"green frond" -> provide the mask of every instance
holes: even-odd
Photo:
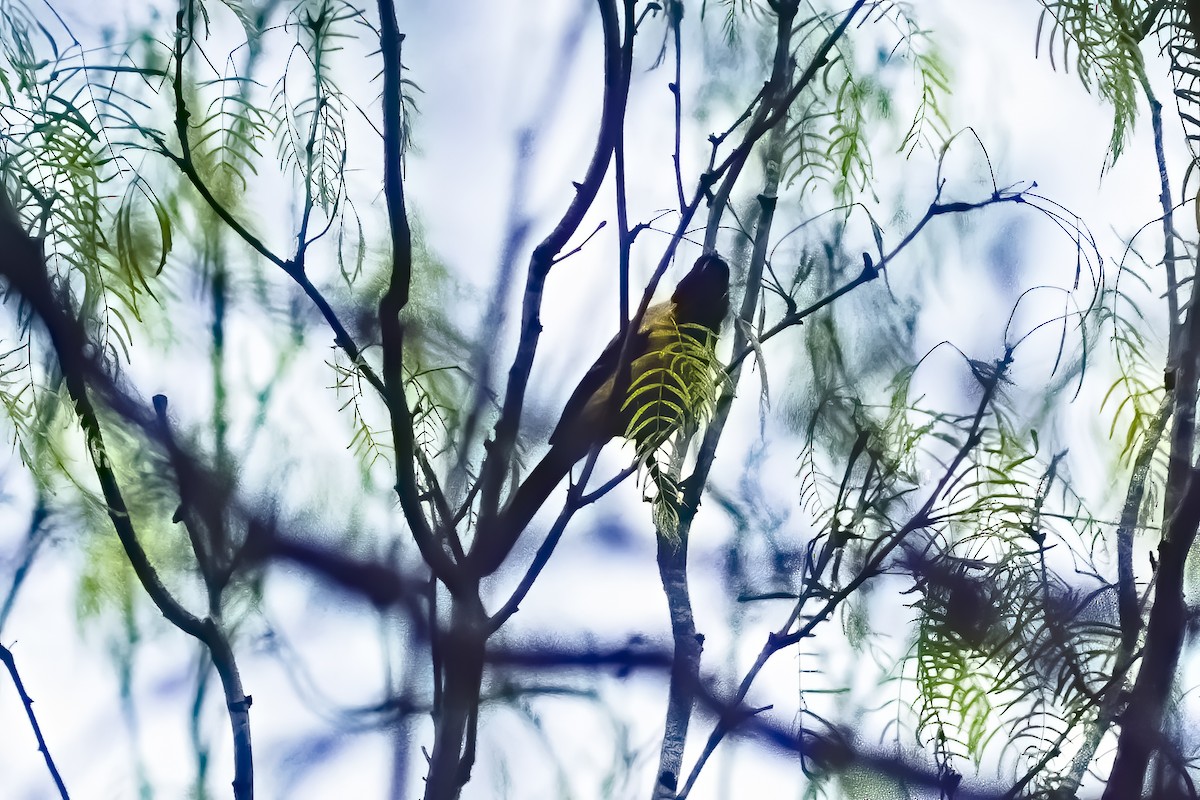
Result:
[[[762,0],[712,0],[717,12],[720,16],[721,33],[725,44],[731,48],[740,44],[743,36],[743,27],[749,22],[757,22],[762,20],[768,12],[767,3]],[[700,14],[702,21],[708,13],[709,0],[703,0]]]
[[[60,286],[79,297],[81,312],[101,344],[115,360],[127,358],[131,337],[131,322],[144,323],[148,303],[158,306],[160,288],[152,283],[165,267],[175,239],[173,198],[154,191],[141,166],[129,158],[141,146],[112,138],[116,134],[155,132],[137,124],[131,112],[150,107],[116,84],[93,79],[77,42],[60,50],[48,29],[29,17],[19,2],[2,5],[11,13],[0,15],[0,68],[14,69],[21,75],[4,110],[4,132],[0,137],[0,173],[25,229],[43,239],[48,265]],[[50,49],[54,59],[34,59],[38,49]],[[146,77],[139,67],[130,67],[129,76]]]
[[[258,162],[262,155],[261,145],[273,135],[272,116],[253,102],[249,96],[252,85],[247,79],[233,77],[209,82],[196,88],[206,93],[215,87],[219,94],[209,103],[206,114],[193,124],[192,147],[198,170],[212,185],[212,189],[227,207],[236,207],[237,201],[247,190],[247,175],[258,175]]]
[[[1193,17],[1195,13],[1188,3],[1179,0],[1159,1],[1146,12],[1144,30],[1157,33],[1161,50],[1169,55],[1176,105],[1190,151],[1195,156],[1200,150],[1196,145],[1200,140],[1200,61],[1196,58],[1200,47],[1200,32],[1194,23]],[[1188,185],[1188,178],[1195,165],[1193,162],[1184,178],[1184,185]]]
[[[348,154],[346,123],[348,109],[346,96],[333,78],[332,63],[342,40],[352,36],[342,28],[358,18],[358,11],[338,0],[311,0],[294,7],[288,22],[300,32],[299,41],[289,58],[287,67],[275,86],[270,111],[278,142],[277,156],[282,168],[297,173],[304,187],[306,202],[314,203],[329,214],[341,200],[345,191],[343,170]]]
[[[897,151],[911,157],[917,147],[924,146],[934,153],[940,153],[950,137],[949,123],[943,109],[944,101],[950,94],[950,69],[929,32],[920,28],[908,3],[896,3],[895,7],[897,19],[902,29],[901,47],[903,60],[911,64],[915,79],[920,88],[918,104],[909,127]]]
[[[358,461],[363,480],[368,481],[376,464],[382,460],[384,465],[390,464],[393,451],[383,423],[374,423],[368,419],[369,412],[365,391],[370,389],[357,365],[347,365],[342,363],[340,359],[327,362],[334,372],[334,382],[332,388],[339,397],[346,396],[338,411],[350,411],[351,437],[347,447],[355,456]]]
[[[1005,742],[1004,748],[1030,764],[1058,748],[1092,706],[1095,691],[1111,675],[1115,626],[1105,618],[1103,608],[1058,582],[1042,563],[1047,532],[1085,536],[1095,522],[1070,493],[1059,455],[1047,464],[1022,449],[1019,438],[998,415],[996,427],[988,430],[975,458],[938,517],[940,535],[910,563],[920,598],[914,606],[921,612],[914,659],[920,696],[918,728],[929,742],[938,736],[955,755],[978,762],[990,741]],[[1061,485],[1057,501],[1051,491]],[[1065,532],[1056,526],[1066,520]]]
[[[873,172],[873,159],[867,139],[870,123],[874,115],[885,112],[891,99],[876,78],[858,74],[847,57],[840,56],[824,69],[825,90],[815,94],[787,130],[781,171],[788,187],[799,183],[800,193],[806,193],[812,180],[830,183],[838,202],[848,203],[859,193],[869,188]]]
[[[1117,283],[1102,290],[1095,320],[1096,328],[1105,333],[1111,343],[1118,372],[1102,398],[1100,409],[1113,415],[1108,434],[1120,444],[1118,459],[1126,464],[1138,451],[1157,415],[1164,389],[1161,371],[1162,352],[1144,334],[1147,322],[1136,297]],[[1124,265],[1119,276],[1132,277],[1139,282],[1136,286],[1148,289],[1138,271]],[[1125,432],[1119,434],[1119,428],[1123,423]]]
[[[677,327],[674,336],[656,352],[642,357],[659,365],[643,369],[633,377],[622,411],[632,411],[624,436],[637,443],[639,455],[643,456],[656,450],[684,424],[696,424],[714,407],[720,380],[719,365],[715,352],[715,336],[704,326],[684,324]]]
[[[898,94],[883,79],[886,75],[878,67],[898,63],[910,74],[918,89],[915,105],[905,126],[900,129],[897,150],[910,156],[921,145],[938,154],[951,134],[944,104],[950,93],[950,69],[928,32],[921,28],[909,3],[888,3],[879,10],[880,17],[891,21],[899,40],[880,47],[879,63],[866,71],[855,62],[856,44],[852,37],[840,41],[835,55],[821,72],[819,88],[804,96],[792,113],[786,132],[782,173],[788,186],[794,187],[799,195],[806,196],[816,183],[830,186],[838,203],[850,203],[873,186],[874,162],[871,139],[878,123],[891,119],[896,110]],[[806,50],[823,36],[826,29],[821,25],[812,25],[795,56],[803,64]]]
[[[38,386],[34,366],[30,361],[32,349],[25,332],[20,333],[22,341],[0,355],[0,402],[3,412],[6,434],[24,466],[29,470],[40,490],[51,494],[64,478],[70,479],[72,461],[66,441],[73,419],[72,405],[61,382],[56,386]]]
[[[1043,9],[1038,28],[1038,44],[1044,39],[1052,67],[1061,62],[1065,70],[1073,58],[1079,80],[1087,91],[1096,93],[1113,108],[1114,118],[1110,142],[1109,165],[1115,163],[1122,153],[1137,116],[1139,83],[1144,77],[1145,64],[1140,49],[1141,42],[1146,34],[1145,21],[1157,4],[1138,0],[1107,0],[1099,3],[1092,0],[1043,0]]]
[[[660,464],[655,464],[646,481],[653,487],[653,494],[646,497],[652,508],[652,520],[658,534],[672,543],[678,539],[680,490],[677,478]]]
[[[718,392],[726,377],[715,352],[716,335],[703,325],[686,323],[677,326],[658,350],[641,356],[635,364],[631,384],[620,410],[628,415],[624,436],[635,443],[636,458],[646,469],[646,500],[651,503],[656,529],[668,539],[673,539],[678,529],[680,491],[678,484],[679,466],[674,449],[681,442],[676,434],[699,425],[713,412]]]
[[[340,274],[347,287],[352,289],[363,273],[367,250],[366,239],[362,220],[353,201],[347,197],[338,216],[336,231],[336,256]]]

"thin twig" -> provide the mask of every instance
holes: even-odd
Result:
[[[88,390],[88,379],[93,376],[111,383],[87,353],[101,351],[90,343],[77,315],[66,309],[51,283],[41,249],[21,228],[7,195],[0,191],[0,250],[9,256],[0,266],[13,291],[21,295],[44,324],[85,439],[110,520],[137,579],[156,607],[171,624],[200,641],[211,653],[224,687],[233,735],[235,774],[233,783],[235,800],[250,800],[253,796],[253,766],[248,713],[250,698],[243,693],[233,654],[226,635],[213,618],[200,619],[189,611],[164,585],[141,543],[105,445],[99,419]]]
[[[53,759],[33,710],[33,700],[28,694],[18,672],[14,656],[8,648],[0,643],[0,660],[4,663],[8,670],[25,710],[38,744],[38,749],[42,754],[52,778],[62,799],[69,800],[68,792]]]
[[[673,98],[674,120],[674,140],[673,163],[679,207],[681,211],[686,204],[686,200],[683,187],[681,157],[682,119],[681,77],[682,73],[682,21],[684,13],[684,5],[682,0],[665,0],[667,7],[667,15],[673,41],[675,74],[674,80],[669,86]]]
[[[900,528],[890,535],[879,539],[883,544],[874,548],[857,575],[836,592],[830,592],[811,581],[786,621],[777,631],[769,635],[755,662],[745,674],[730,704],[733,708],[742,703],[758,675],[774,654],[805,639],[849,597],[870,579],[876,576],[891,553],[903,543],[910,533],[928,526],[934,509],[955,480],[960,466],[981,440],[983,421],[997,389],[1012,360],[1012,349],[1006,349],[1004,357],[996,363],[996,369],[983,385],[984,390],[963,443],[946,467],[925,501]],[[684,800],[689,794],[709,758],[732,728],[729,722],[722,718],[714,727],[678,798]],[[791,629],[800,619],[807,601],[820,596],[826,600],[815,612],[803,614],[806,622],[795,630]]]
[[[44,495],[40,492],[31,516],[20,562],[14,571],[12,581],[3,601],[0,605],[0,630],[2,630],[13,607],[27,575],[42,545],[48,537],[51,527],[48,523],[49,514]]]
[[[459,432],[459,453],[453,469],[450,490],[455,497],[466,477],[468,463],[483,412],[495,390],[493,383],[494,357],[494,337],[503,327],[511,291],[517,282],[515,276],[517,259],[524,250],[532,228],[526,202],[527,188],[538,151],[537,145],[542,131],[553,122],[561,106],[569,82],[565,79],[573,67],[580,50],[579,46],[590,16],[591,0],[576,0],[578,8],[560,42],[556,61],[546,75],[542,95],[524,126],[516,133],[515,158],[505,226],[506,230],[495,281],[470,359],[474,389],[466,418]],[[554,258],[555,264],[579,252],[606,223],[602,220],[592,234],[570,251]],[[468,494],[473,494],[478,484],[477,480]]]
[[[540,313],[544,286],[554,260],[577,230],[598,194],[615,147],[628,95],[628,81],[623,80],[622,49],[616,0],[599,0],[604,46],[604,90],[600,122],[594,151],[583,180],[577,184],[575,196],[554,228],[534,250],[528,267],[517,350],[510,368],[499,419],[495,425],[494,438],[481,467],[480,516],[473,549],[484,539],[495,534],[491,527],[499,509],[500,494],[517,440],[526,393],[542,328]]]
[[[858,275],[839,288],[802,309],[797,308],[786,314],[757,338],[757,344],[760,345],[791,327],[802,324],[804,320],[860,286],[874,280],[890,266],[932,219],[945,214],[964,213],[997,204],[1026,202],[1024,193],[1020,191],[1008,192],[994,192],[986,201],[942,203],[935,198],[919,221],[892,250],[887,253],[877,265],[864,253],[864,268]],[[747,357],[755,352],[755,347],[748,345],[734,351],[726,368],[727,375]]]
[[[593,503],[636,471],[636,464],[622,471],[590,494],[583,493],[593,470],[601,448],[593,448],[589,454],[579,480],[569,490],[566,502],[535,555],[534,559],[509,598],[488,620],[490,632],[495,633],[516,612],[555,550],[567,525],[576,511],[585,506]]]

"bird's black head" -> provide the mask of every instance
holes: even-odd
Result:
[[[689,272],[678,284],[671,298],[676,307],[676,318],[678,322],[700,324],[714,331],[718,331],[729,310],[729,266],[718,254],[710,253],[701,256]]]

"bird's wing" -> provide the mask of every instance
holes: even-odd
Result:
[[[566,444],[565,437],[576,433],[589,441],[577,443],[584,449],[592,445],[591,436],[603,436],[605,441],[620,431],[591,431],[589,437],[577,427],[581,424],[591,427],[600,421],[581,419],[592,400],[607,402],[607,398],[596,397],[597,393],[602,392],[614,377],[620,355],[622,337],[619,333],[608,344],[581,380],[565,405],[559,421],[549,440],[551,445]],[[644,354],[649,344],[651,327],[670,315],[673,304],[667,301],[648,308],[638,332],[633,338],[630,348],[631,361]],[[597,408],[597,403],[592,403],[593,408]]]

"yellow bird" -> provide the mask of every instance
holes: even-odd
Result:
[[[714,341],[728,312],[729,266],[718,254],[704,254],[676,287],[669,301],[649,306],[630,345],[631,360],[629,387],[622,403],[611,402],[622,344],[620,334],[609,343],[572,393],[549,440],[551,448],[512,496],[497,522],[507,532],[496,540],[514,541],[575,463],[616,436],[629,436],[638,446],[639,456],[647,445],[653,450],[678,424],[683,414],[693,411],[688,406],[688,370],[678,368],[689,350],[705,346],[710,335]],[[510,547],[489,548],[477,538],[478,553],[471,554],[484,575],[496,570]]]

